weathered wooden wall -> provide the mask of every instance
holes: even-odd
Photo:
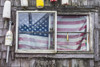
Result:
[[[28,54],[30,55],[25,54],[21,54],[21,55],[14,52],[15,50],[15,41],[13,42],[13,46],[11,48],[9,59],[9,64],[5,63],[6,59],[5,61],[6,55],[6,46],[4,45],[5,35],[5,34],[8,29],[7,27],[4,27],[4,19],[2,17],[2,13],[5,0],[0,0],[0,67],[95,67],[93,66],[98,67],[100,67],[100,44],[99,39],[100,39],[99,35],[100,37],[99,30],[100,32],[100,27],[99,25],[100,23],[100,20],[99,20],[100,18],[100,0],[70,0],[70,5],[68,6],[61,6],[60,1],[60,0],[55,4],[57,5],[53,5],[48,1],[50,0],[45,0],[45,8],[41,9],[42,10],[46,9],[51,10],[61,10],[58,8],[61,8],[72,11],[73,10],[78,11],[78,10],[82,11],[86,10],[88,11],[92,11],[92,9],[94,10],[98,10],[99,17],[94,17],[94,18],[98,18],[96,21],[98,20],[99,21],[99,22],[99,23],[96,23],[95,24],[95,31],[94,36],[95,34],[94,38],[95,36],[94,42],[95,40],[94,49],[95,50],[94,54],[85,54],[85,55],[83,54],[79,55],[81,54],[75,54],[76,58],[74,58],[74,54],[61,54],[59,58],[55,58],[59,56],[58,55],[54,56],[56,54],[53,54],[53,55],[49,57],[47,55],[49,54],[44,55],[43,53],[43,55],[37,54]],[[15,30],[16,14],[16,10],[23,10],[23,9],[20,5],[20,0],[11,0],[12,4],[12,19],[10,19],[14,22],[13,27],[13,29],[12,29],[15,37],[15,32],[14,28]],[[35,0],[29,0],[29,8],[28,6],[27,10],[36,10],[37,8],[35,6]],[[84,57],[81,57],[82,56],[84,55]],[[86,59],[85,56],[87,57]]]

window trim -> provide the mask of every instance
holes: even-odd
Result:
[[[94,44],[93,38],[94,24],[95,21],[93,20],[95,20],[94,15],[95,12],[58,12],[58,15],[87,15],[89,17],[90,25],[90,42],[89,51],[57,51],[57,39],[55,39],[54,43],[55,41],[55,48],[56,46],[55,50],[45,50],[39,51],[41,50],[34,50],[36,51],[32,50],[26,50],[28,51],[24,50],[19,50],[18,47],[18,42],[17,44],[18,40],[17,41],[18,37],[18,33],[17,35],[18,31],[17,32],[18,28],[18,22],[17,24],[18,20],[18,15],[17,17],[18,13],[19,12],[44,12],[44,11],[17,11],[16,14],[17,18],[16,21],[16,43],[17,45],[15,47],[15,52],[18,53],[76,53],[74,54],[79,53],[79,54],[86,53],[94,53],[93,45],[94,47],[93,43]],[[55,33],[56,31],[55,36],[56,34],[55,38],[57,38],[57,12],[55,11],[45,11],[47,12],[55,12],[55,16],[56,14],[55,19],[56,17],[55,22]]]
[[[78,51],[80,50],[76,51],[66,51],[62,50],[62,51],[57,50],[58,53],[80,53],[78,54],[85,53],[94,53],[93,45],[94,47],[93,43],[94,44],[93,38],[94,24],[95,20],[94,15],[95,12],[58,12],[58,15],[87,15],[89,19],[88,20],[90,24],[90,36],[89,40],[90,38],[90,43],[88,47],[89,47],[89,51]]]
[[[16,41],[15,52],[18,53],[56,53],[57,51],[57,32],[56,34],[57,30],[57,12],[55,11],[16,11]],[[18,49],[18,13],[20,13],[21,12],[28,12],[29,14],[29,12],[33,13],[31,12],[35,13],[39,13],[39,12],[43,13],[47,12],[45,13],[54,13],[55,14],[54,18],[55,17],[54,23],[55,21],[54,26],[54,36],[55,34],[54,39],[54,44],[55,42],[54,47],[55,47],[54,50],[41,50],[37,49],[39,50],[35,49],[37,50],[31,49],[27,50],[29,49],[26,50]]]

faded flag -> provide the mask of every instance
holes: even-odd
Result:
[[[87,30],[87,16],[58,16],[57,27],[57,33],[58,31],[57,36],[57,49],[60,50],[66,50],[73,51],[77,50],[86,51],[87,49],[87,32],[86,34]],[[67,36],[67,32],[70,32],[68,33],[69,39],[69,41],[67,41]],[[66,33],[62,33],[65,32],[66,32]],[[84,33],[81,33],[82,32]]]
[[[19,29],[18,27],[19,31],[19,49],[47,49],[48,47],[48,33],[43,33],[45,32],[49,32],[49,14],[45,13],[22,13],[18,15],[20,16],[19,20]]]

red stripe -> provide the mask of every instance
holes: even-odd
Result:
[[[68,48],[65,48],[61,47],[56,49],[61,50],[80,50],[81,48],[82,47],[87,45],[84,43],[82,44],[81,45],[80,49],[75,48],[77,49],[73,49],[66,47]],[[58,46],[59,46],[59,45],[58,44]]]
[[[50,0],[51,2],[56,1],[58,0]]]
[[[77,38],[82,36],[86,34],[87,33],[80,33],[82,34],[74,35],[69,35],[69,38]],[[57,38],[66,38],[67,37],[67,33],[66,35],[59,35],[61,34],[57,35]]]
[[[86,29],[87,26],[85,25],[84,27],[78,28],[57,28],[57,31],[60,32],[69,32],[80,31],[84,29]]]
[[[83,20],[79,21],[57,21],[57,24],[60,25],[72,25],[79,24],[86,23],[86,20]]]
[[[63,19],[64,18],[72,18],[70,19],[75,18],[80,18],[84,16],[80,16],[76,15],[77,16],[57,16],[60,17]]]
[[[77,45],[81,43],[84,39],[85,39],[87,38],[82,38],[82,39],[76,42],[57,42],[58,45]]]
[[[77,49],[67,49],[61,48],[57,48],[57,50],[62,50],[71,51],[69,50],[74,51]]]
[[[25,48],[36,49],[47,49],[47,47],[35,47],[24,44],[19,44],[19,49]]]
[[[57,50],[61,50],[72,51],[76,51],[78,49],[70,49],[66,48],[68,49],[61,48],[57,48]],[[86,51],[86,49],[82,50],[80,51]]]
[[[76,42],[57,42],[57,45],[74,45],[72,46],[77,45],[78,45],[82,42],[80,41]]]
[[[87,28],[87,25],[84,26],[79,29],[80,31]]]
[[[23,37],[19,37],[19,41],[25,41],[34,42],[45,43],[47,44],[48,42],[49,41],[37,40],[35,38],[31,38]]]

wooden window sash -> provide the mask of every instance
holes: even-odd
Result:
[[[56,32],[59,33],[91,33],[89,32]]]
[[[68,13],[62,14],[64,13],[57,15],[60,16],[71,16],[75,15],[78,16],[76,15],[81,16],[87,16],[87,31],[85,32],[66,32],[68,31],[64,32],[56,32],[59,33],[66,33],[66,38],[67,36],[67,34],[70,33],[87,33],[87,42],[89,42],[87,46],[87,51],[86,52],[90,50],[88,49],[91,49],[89,45],[90,45],[90,42],[88,41],[88,37],[90,41],[90,37],[89,37],[91,32],[90,31],[90,21],[91,23],[90,18],[90,13],[86,13],[76,12],[74,13]],[[69,52],[69,51],[63,50],[60,51],[65,52]],[[73,50],[75,51],[71,51],[72,52],[80,51],[81,50]],[[58,51],[59,51],[59,50],[58,49]],[[83,51],[83,52],[84,52],[85,51]],[[82,52],[82,51],[81,51],[81,52]]]
[[[16,35],[17,33],[16,38],[16,47],[15,52],[18,53],[55,53],[57,51],[56,44],[56,40],[57,42],[56,38],[57,36],[56,32],[57,24],[56,26],[57,21],[57,17],[55,16],[57,16],[57,12],[55,11],[17,11],[17,18],[16,23],[17,21],[16,31]],[[19,32],[18,29],[18,13],[21,13],[19,12],[32,13],[51,13],[49,14],[53,13],[54,15],[53,14],[54,19],[53,21],[54,23],[53,29],[52,27],[51,29],[49,25],[49,32]],[[22,50],[24,49],[20,50],[22,49],[18,49],[18,34],[21,33],[48,33],[48,43],[49,41],[48,47],[49,49],[50,43],[50,38],[51,36],[49,35],[53,34],[53,38],[54,40],[53,45],[54,43],[54,49],[40,50],[42,49],[38,50],[40,49],[30,49]],[[49,17],[49,23],[51,21],[50,18],[50,14]]]

